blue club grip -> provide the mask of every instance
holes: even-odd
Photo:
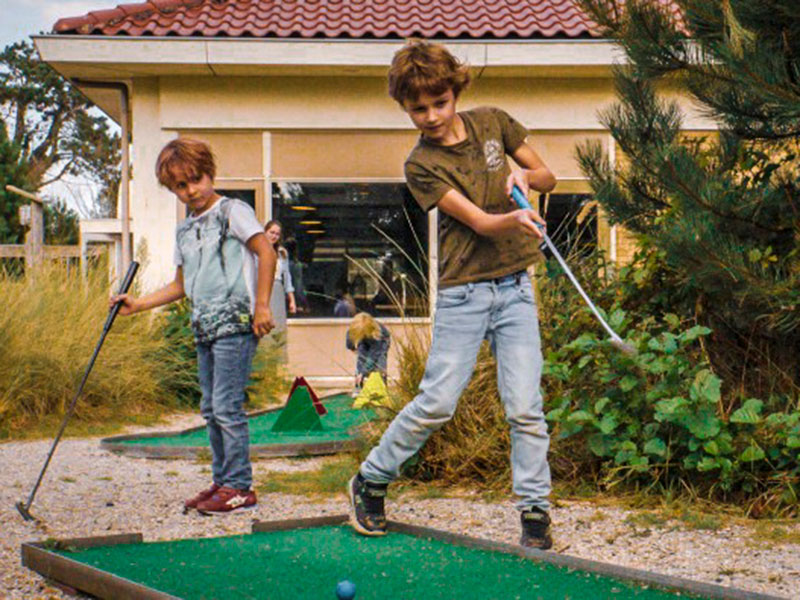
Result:
[[[518,186],[514,185],[512,189],[512,196],[514,200],[517,204],[519,208],[524,209],[531,209],[532,207],[528,200],[528,199],[522,191]]]
[[[527,197],[518,186],[514,185],[512,188],[512,197],[520,209],[533,209]],[[544,226],[536,221],[535,224],[540,230],[544,231]]]

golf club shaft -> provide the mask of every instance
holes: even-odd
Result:
[[[30,507],[47,468],[63,433],[76,405],[77,401],[80,396],[97,357],[101,346],[108,330],[104,329],[99,342],[94,351],[90,361],[83,375],[80,385],[67,410],[52,444],[41,471],[26,503],[26,508]]]
[[[36,482],[25,505],[25,510],[29,509],[57,446],[76,405],[108,332],[120,308],[121,303],[117,302],[110,310],[102,331],[101,337],[85,370],[78,389],[67,410]],[[139,265],[136,261],[132,261],[120,288],[119,293],[126,293],[130,287]]]
[[[544,237],[544,241],[575,288],[614,342],[623,343],[618,334],[614,332],[591,300],[575,277],[571,270],[547,234],[542,225],[537,224]],[[518,186],[512,187],[512,196],[518,206],[524,209],[533,209],[528,200]]]

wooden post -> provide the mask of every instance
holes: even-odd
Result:
[[[43,203],[42,199],[31,193],[11,185],[6,185],[6,190],[31,200],[31,209],[29,229],[26,234],[25,243],[26,270],[41,264],[43,260],[44,252],[43,246],[44,242]]]

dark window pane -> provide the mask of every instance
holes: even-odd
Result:
[[[403,183],[281,183],[272,184],[273,217],[282,223],[286,246],[289,251],[298,307],[298,317],[347,317],[354,311],[366,311],[377,316],[424,316],[428,314],[427,292],[428,236],[427,215],[421,211]]]
[[[549,198],[541,207],[546,221],[548,234],[560,253],[566,256],[571,253],[577,252],[581,255],[588,255],[596,249],[597,243],[597,207],[591,194],[549,194]]]
[[[216,192],[220,195],[241,200],[251,206],[255,211],[255,190],[251,189],[217,189]]]

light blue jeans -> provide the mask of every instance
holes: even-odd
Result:
[[[202,392],[201,413],[206,420],[212,455],[212,477],[215,484],[244,490],[249,489],[252,483],[252,469],[249,454],[249,431],[247,418],[243,406],[253,358],[259,340],[252,334],[240,334],[219,338],[210,343],[197,343],[199,384]]]
[[[471,378],[481,342],[487,339],[496,358],[498,387],[511,433],[511,462],[513,474],[513,493],[519,497],[517,508],[522,511],[534,506],[548,511],[551,485],[547,456],[549,438],[540,389],[542,358],[537,312],[531,282],[525,272],[497,279],[449,287],[440,291],[437,301],[432,342],[419,393],[393,420],[377,446],[373,448],[360,468],[363,478],[374,483],[388,483],[398,476],[402,464],[419,450],[431,434],[453,417],[459,397]]]

